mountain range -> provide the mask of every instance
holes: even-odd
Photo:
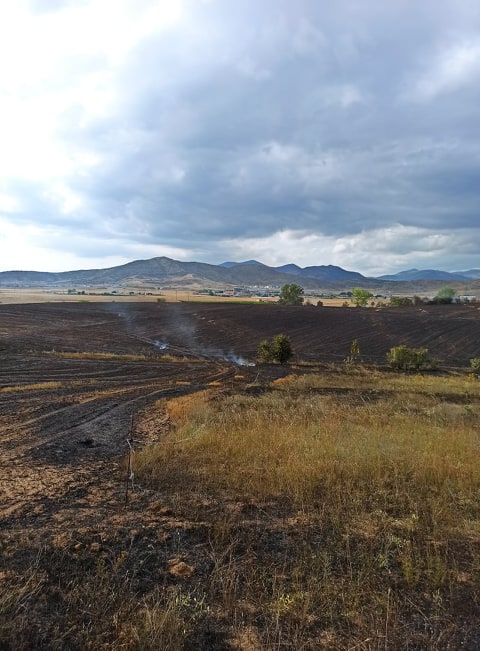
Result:
[[[387,275],[376,278],[368,278],[357,272],[349,271],[334,265],[309,266],[304,268],[292,263],[276,267],[271,267],[255,260],[240,262],[227,262],[217,265],[195,262],[183,262],[164,257],[157,257],[149,260],[139,260],[111,268],[60,272],[12,271],[0,272],[0,287],[17,288],[118,287],[153,286],[195,288],[230,285],[237,286],[261,287],[270,286],[279,287],[286,283],[296,282],[306,289],[349,288],[353,286],[361,286],[376,289],[398,288],[405,283],[420,283],[419,289],[427,289],[426,283],[447,282],[464,283],[480,278],[480,268],[461,272],[448,272],[436,270],[423,270],[411,269],[391,275]]]
[[[433,280],[442,280],[446,281],[463,280],[480,279],[480,269],[473,269],[465,271],[453,272],[447,272],[433,269],[419,270],[414,268],[409,270],[402,271],[396,274],[384,275],[376,278],[380,280],[397,281]]]

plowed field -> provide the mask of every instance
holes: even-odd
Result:
[[[144,355],[153,357],[167,353],[197,359],[233,361],[237,355],[253,361],[259,340],[280,333],[286,334],[291,338],[296,359],[315,361],[341,361],[348,354],[351,340],[358,339],[363,360],[368,363],[384,363],[386,353],[392,346],[403,344],[413,347],[427,347],[432,356],[447,366],[468,366],[470,358],[479,354],[478,332],[480,323],[480,309],[475,306],[430,306],[390,309],[365,309],[300,307],[296,308],[267,304],[252,305],[113,303],[67,303],[0,305],[0,350],[5,354],[18,353],[17,365],[30,367],[32,354],[43,352],[85,352]]]
[[[443,364],[450,366],[468,366],[468,359],[479,354],[480,311],[475,307],[441,306],[390,310],[289,307],[270,305],[128,304],[106,303],[0,305],[0,446],[3,467],[1,515],[8,520],[21,518],[25,524],[51,520],[53,511],[66,507],[71,510],[77,496],[85,506],[90,488],[94,490],[98,473],[107,469],[110,480],[118,469],[112,461],[126,450],[126,440],[133,421],[145,406],[162,399],[212,386],[219,392],[283,374],[283,369],[235,365],[253,363],[258,342],[279,332],[290,335],[297,360],[336,362],[347,357],[351,340],[358,339],[363,361],[382,364],[387,350],[393,345],[424,346]],[[161,421],[144,428],[147,436],[163,434]],[[184,361],[162,362],[165,353]]]

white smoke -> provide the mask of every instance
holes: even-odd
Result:
[[[223,360],[231,362],[239,366],[255,366],[254,362],[250,362],[241,356],[237,355],[232,351],[225,355],[223,355]]]
[[[235,364],[239,366],[255,366],[255,363],[248,360],[239,355],[235,354],[232,350],[227,353],[219,349],[210,348],[210,347],[208,348],[203,348],[198,351],[202,356],[211,359],[216,359],[228,362]]]

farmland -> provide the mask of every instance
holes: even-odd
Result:
[[[467,375],[469,359],[479,355],[478,335],[480,312],[473,306],[434,306],[388,310],[175,303],[74,303],[0,304],[1,578],[4,588],[0,597],[0,648],[229,649],[405,648],[466,649],[478,648],[480,571],[480,473],[477,467],[480,405],[479,382]],[[424,376],[400,376],[383,368],[386,350],[398,344],[426,347],[439,362],[440,372]],[[291,338],[295,355],[292,366],[252,366],[258,342],[281,331]],[[359,341],[362,363],[352,369],[343,364],[353,338]],[[128,438],[133,438],[133,476],[127,481]]]

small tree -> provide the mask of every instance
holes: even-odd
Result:
[[[304,289],[300,286],[294,283],[289,284],[285,284],[281,289],[278,302],[283,305],[302,305],[304,300]]]
[[[282,334],[278,334],[273,337],[271,341],[263,340],[259,343],[257,350],[257,359],[261,362],[266,363],[270,363],[274,362],[282,364],[287,363],[293,353],[291,343],[288,337]]]
[[[444,287],[438,291],[437,295],[433,299],[432,303],[443,304],[452,304],[453,300],[456,293],[454,289],[450,287]]]
[[[354,339],[351,343],[350,350],[350,354],[344,361],[347,366],[353,366],[356,362],[358,358],[360,355],[360,349],[359,344],[357,339]]]
[[[373,294],[367,290],[362,288],[356,287],[351,290],[352,295],[352,299],[354,303],[357,307],[365,307],[367,304],[369,299],[373,298]]]

